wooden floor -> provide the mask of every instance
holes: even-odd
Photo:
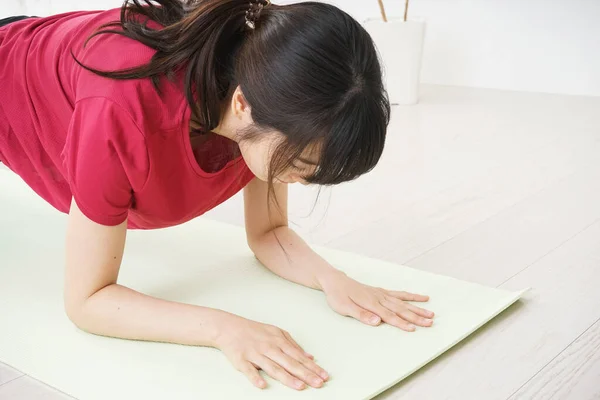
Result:
[[[491,286],[510,289],[533,288],[524,299],[438,359],[376,399],[600,399],[600,99],[434,86],[424,86],[420,105],[394,108],[385,155],[376,170],[355,182],[322,191],[316,204],[316,190],[297,186],[292,189],[292,219],[297,230],[309,241]],[[0,364],[0,400],[50,400],[70,398]],[[241,224],[243,215],[239,196],[206,215],[210,218]]]

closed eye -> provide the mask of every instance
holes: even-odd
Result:
[[[314,176],[314,171],[309,170],[311,169],[311,168],[307,166],[298,166],[298,164],[294,163],[292,163],[292,168],[298,172],[300,176],[300,177],[303,181],[307,181],[313,174]]]
[[[307,167],[305,166],[299,166],[298,164],[294,163],[292,163],[292,167],[297,170],[300,171],[306,171],[307,169]]]
[[[315,166],[319,163],[317,163],[311,160],[306,159],[302,157],[299,157],[298,160],[307,165],[311,166]]]

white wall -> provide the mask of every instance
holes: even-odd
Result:
[[[428,22],[421,81],[427,83],[541,92],[600,96],[600,0],[412,0],[409,15],[425,17]],[[121,5],[121,0],[0,0],[0,16],[4,15],[24,13],[43,15],[72,9],[101,8]],[[331,0],[359,20],[380,15],[376,0]],[[404,0],[385,0],[389,16],[402,16]],[[279,4],[291,2],[281,0]]]
[[[409,15],[426,17],[427,25],[422,74],[422,81],[426,83],[493,88],[512,90],[600,96],[600,0],[410,0]],[[376,0],[338,0],[337,4],[341,6],[356,18],[376,17],[380,14]],[[403,15],[404,0],[384,0],[391,16],[399,17]]]

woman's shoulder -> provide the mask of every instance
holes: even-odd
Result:
[[[142,129],[146,133],[180,128],[186,104],[182,81],[177,77],[172,79],[162,76],[155,82],[149,77],[145,77],[129,79],[117,79],[105,77],[76,65],[78,69],[76,88],[76,102],[86,98],[99,97],[106,98],[124,109]],[[91,38],[86,45],[74,53],[75,58],[85,66],[103,72],[123,71],[148,64],[156,53],[154,49],[136,40],[114,33],[102,33]],[[93,22],[95,26],[99,27],[104,23],[115,22],[119,17],[118,10],[110,10],[98,16]],[[107,28],[112,30],[121,31],[120,26]]]
[[[138,125],[145,135],[173,130],[181,128],[185,116],[189,114],[187,102],[182,90],[175,83],[168,80],[164,77],[160,79],[158,88],[154,86],[150,78],[119,80],[99,76],[86,72],[87,76],[79,81],[77,91],[77,102],[87,99],[96,98],[102,98],[108,100],[116,105],[129,115],[134,122]]]

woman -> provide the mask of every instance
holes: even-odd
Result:
[[[432,324],[433,313],[404,301],[427,301],[427,296],[385,290],[360,284],[332,267],[287,226],[287,185],[295,182],[332,185],[354,179],[375,167],[383,150],[390,110],[374,45],[365,30],[347,14],[330,5],[312,2],[278,6],[263,0],[163,0],[153,2],[134,0],[118,10],[68,13],[49,17],[5,20],[0,32],[0,159],[55,208],[69,214],[64,302],[68,316],[79,328],[95,334],[134,339],[216,347],[259,388],[267,387],[259,369],[292,388],[321,387],[329,376],[285,331],[219,310],[170,302],[138,293],[117,283],[127,229],[155,229],[183,223],[200,215],[244,189],[247,239],[250,247],[266,268],[291,281],[323,291],[331,308],[370,325],[391,324],[408,331]]]

